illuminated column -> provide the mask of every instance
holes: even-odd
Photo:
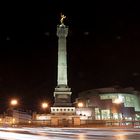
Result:
[[[57,86],[67,86],[68,82],[67,84],[67,55],[66,51],[67,53],[66,48],[66,38],[68,34],[68,27],[67,27],[63,24],[59,25],[58,24],[57,31],[57,35],[59,39],[58,40],[58,69],[57,82]]]
[[[54,106],[56,107],[69,106],[73,105],[71,103],[71,88],[68,87],[67,72],[67,55],[66,42],[66,38],[68,34],[68,27],[64,25],[63,20],[66,17],[63,15],[61,15],[61,24],[57,26],[58,45],[58,61],[57,78],[57,85],[54,92],[55,101]]]

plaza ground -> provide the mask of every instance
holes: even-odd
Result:
[[[1,126],[0,131],[0,140],[9,140],[13,139],[20,140],[49,140],[50,138],[53,140],[94,140],[139,140],[140,138],[140,129],[136,128],[95,128],[60,128],[46,127],[28,128],[30,127],[14,128],[9,127],[3,128]]]

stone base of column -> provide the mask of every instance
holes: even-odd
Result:
[[[54,106],[57,107],[55,106],[62,107],[60,106],[65,107],[72,106],[71,99],[71,92],[67,91],[56,91],[58,92],[54,92],[55,102],[53,106]]]
[[[72,105],[72,103],[64,103],[60,102],[62,103],[56,102],[53,104],[53,107],[71,107]]]
[[[75,115],[75,107],[51,107],[51,114],[58,115]]]

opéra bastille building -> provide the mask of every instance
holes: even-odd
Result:
[[[115,87],[110,87],[104,88],[94,89],[81,92],[76,100],[76,104],[81,103],[83,103],[83,107],[77,109],[76,113],[82,116],[86,116],[89,118],[97,120],[119,119],[130,119],[128,120],[136,119],[140,119],[140,95],[138,90],[137,92],[134,88],[130,87],[126,88],[122,88],[118,86],[113,86]]]

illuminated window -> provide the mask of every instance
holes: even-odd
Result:
[[[132,101],[131,100],[129,96],[126,96],[126,101],[128,102]]]
[[[101,110],[102,119],[107,120],[105,119],[110,119],[110,110]]]
[[[100,119],[101,115],[100,117],[100,112],[99,108],[95,108],[95,119],[99,120],[98,119],[100,120],[101,118]]]

